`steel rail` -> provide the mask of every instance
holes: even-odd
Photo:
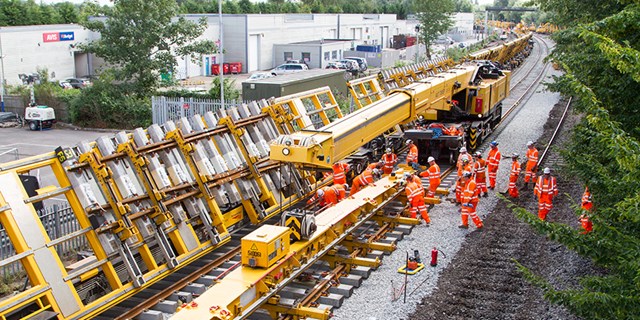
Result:
[[[563,114],[556,127],[543,152],[538,161],[537,166],[539,167],[540,165],[546,157],[550,148],[554,142],[563,124],[567,114],[572,101],[572,97],[570,97],[569,100],[566,105]]]

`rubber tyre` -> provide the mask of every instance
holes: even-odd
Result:
[[[29,127],[31,131],[35,131],[39,129],[39,127],[37,123],[35,121],[31,121],[30,123],[29,121]]]

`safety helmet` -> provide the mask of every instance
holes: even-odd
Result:
[[[406,145],[412,144],[414,142],[410,139],[407,139],[405,143],[406,143]]]
[[[545,169],[544,167],[543,173],[545,174],[549,174],[551,173],[551,169],[547,167]]]
[[[317,197],[323,197],[324,195],[324,190],[322,189],[318,189],[317,192]]]
[[[519,154],[517,153],[513,153],[512,156],[512,158],[519,158]]]
[[[430,162],[435,161],[434,157],[431,156],[428,158],[428,162]]]
[[[467,171],[466,170],[463,174],[463,178],[464,177],[468,178],[471,177],[471,172]]]
[[[349,185],[345,183],[346,184],[343,184],[344,189],[347,190],[349,189]]]
[[[477,152],[473,155],[478,158],[481,158],[482,156],[481,152],[477,151],[479,152]]]
[[[468,152],[467,151],[466,147],[461,147],[460,150],[461,154],[462,153]]]
[[[462,161],[464,163],[468,163],[469,161],[469,159],[467,158],[463,158]]]
[[[385,152],[387,153],[391,153],[392,151],[392,149],[390,148],[386,148]]]
[[[382,173],[383,172],[379,169],[376,168],[372,170],[372,175],[375,177],[379,177],[377,178],[381,177]]]
[[[527,143],[527,147],[531,146],[535,143],[532,141],[528,141]]]
[[[498,142],[494,140],[495,141],[493,141],[489,144],[493,147],[497,147],[499,143]]]

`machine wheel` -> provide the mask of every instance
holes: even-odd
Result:
[[[31,131],[35,131],[39,129],[39,125],[34,121],[30,121],[29,123],[29,127]]]

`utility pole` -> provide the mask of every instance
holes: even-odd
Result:
[[[219,38],[220,42],[218,47],[220,60],[219,63],[219,73],[220,91],[221,109],[224,109],[225,105],[224,90],[224,76],[223,78],[224,71],[223,64],[224,60],[223,45],[223,36],[224,30],[223,32],[222,4],[222,0],[218,0],[219,18]]]
[[[4,59],[2,45],[2,34],[0,31],[0,111],[3,112],[5,111],[4,94],[5,96],[5,82],[4,63]]]

